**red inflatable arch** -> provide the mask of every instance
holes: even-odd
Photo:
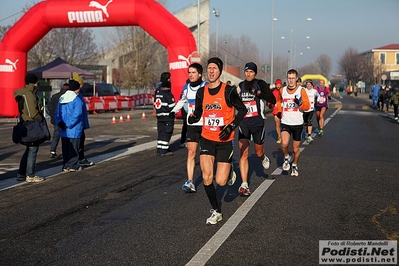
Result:
[[[178,98],[187,78],[187,69],[193,58],[197,59],[195,50],[196,46],[195,40],[190,30],[160,4],[153,0],[71,0],[67,1],[59,0],[47,0],[39,3],[32,7],[4,36],[0,44],[0,116],[13,117],[18,115],[17,106],[13,95],[13,91],[24,86],[24,77],[27,71],[27,52],[43,37],[53,28],[86,27],[127,26],[140,26],[151,35],[167,49],[168,53],[169,71],[172,76],[172,92]]]

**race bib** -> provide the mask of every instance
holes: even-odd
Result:
[[[295,109],[296,109],[297,105],[296,104],[293,100],[294,99],[287,99],[287,100],[283,102],[283,106],[286,111],[291,111]]]
[[[318,103],[321,104],[325,103],[326,101],[326,97],[325,96],[322,96],[318,97]]]
[[[211,114],[207,116],[204,117],[204,128],[208,130],[216,132],[216,131],[220,131],[220,127],[224,126],[224,120],[223,113],[214,113],[216,114]]]
[[[253,101],[245,102],[244,101],[244,105],[245,105],[247,109],[247,114],[243,117],[245,118],[249,117],[253,117],[258,116],[258,111],[257,107],[256,102],[254,99]]]

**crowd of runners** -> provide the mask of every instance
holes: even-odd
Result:
[[[235,134],[238,134],[238,146],[240,151],[239,170],[242,182],[237,192],[243,196],[249,196],[251,192],[248,185],[249,155],[250,142],[253,142],[255,153],[264,169],[269,169],[270,161],[266,154],[264,146],[265,138],[265,121],[267,108],[272,109],[272,113],[276,126],[276,138],[281,147],[284,158],[281,168],[295,178],[299,175],[298,162],[300,155],[300,142],[304,137],[309,143],[313,141],[312,135],[313,127],[313,115],[316,114],[318,128],[317,133],[322,136],[324,132],[324,115],[328,107],[328,100],[332,95],[322,79],[315,88],[312,80],[306,80],[303,85],[296,70],[292,69],[287,72],[287,83],[284,87],[281,80],[276,80],[274,84],[267,84],[264,80],[256,78],[257,72],[257,65],[249,61],[244,67],[245,80],[239,83],[237,87],[219,80],[223,69],[223,63],[220,58],[214,57],[208,60],[206,70],[207,82],[203,75],[203,67],[197,63],[191,64],[188,69],[188,80],[183,89],[180,100],[176,103],[164,101],[174,97],[167,97],[165,93],[172,95],[170,86],[162,85],[155,91],[155,108],[158,120],[158,154],[163,155],[161,148],[168,148],[171,135],[170,129],[165,139],[165,126],[159,122],[175,118],[176,113],[183,109],[187,114],[185,121],[187,125],[186,145],[187,149],[187,179],[181,188],[186,192],[196,192],[194,181],[194,173],[196,153],[199,147],[200,153],[200,165],[204,188],[212,207],[210,217],[206,220],[206,224],[215,224],[223,219],[214,181],[219,186],[231,185],[235,183],[236,175],[232,163]],[[289,145],[292,139],[292,151],[290,156]],[[173,155],[165,151],[164,154]]]

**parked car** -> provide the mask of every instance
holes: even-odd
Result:
[[[105,83],[95,83],[95,90],[94,92],[93,85],[93,84],[88,83],[84,83],[81,89],[82,94],[84,97],[97,96],[101,97],[102,96],[114,96],[118,95],[119,96],[121,94],[118,88],[116,88],[113,84]]]

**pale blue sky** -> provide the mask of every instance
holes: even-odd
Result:
[[[350,46],[361,52],[374,48],[394,43],[399,43],[399,0],[274,0],[275,5],[274,12],[275,16],[278,20],[274,25],[274,55],[288,55],[290,48],[290,30],[293,29],[293,41],[296,45],[296,50],[292,49],[298,66],[313,62],[321,54],[326,54],[331,57],[333,64],[333,75],[337,72],[337,61]],[[263,54],[264,58],[269,58],[271,50],[271,40],[272,0],[211,0],[210,7],[219,10],[219,35],[227,34],[237,38],[244,34],[249,36]],[[32,0],[4,0],[8,4],[3,4],[0,10],[0,25],[12,24],[20,15],[19,14],[8,19],[4,19],[20,11],[28,3],[32,3]],[[172,13],[197,2],[197,0],[167,0],[167,7]],[[216,33],[216,17],[211,13],[210,34]],[[309,22],[305,21],[308,17],[313,19]],[[310,35],[310,39],[305,38]],[[299,55],[302,51],[303,55]]]

